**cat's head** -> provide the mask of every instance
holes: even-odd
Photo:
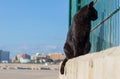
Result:
[[[89,3],[88,6],[88,13],[90,20],[94,20],[93,21],[97,19],[98,18],[98,14],[97,10],[92,6],[94,6],[94,2],[93,1]]]

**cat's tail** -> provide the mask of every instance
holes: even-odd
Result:
[[[64,74],[64,71],[66,63],[68,60],[69,59],[65,58],[62,63],[61,65],[60,72],[62,74]]]

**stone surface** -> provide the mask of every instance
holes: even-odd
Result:
[[[63,75],[59,74],[59,79],[120,79],[120,74],[119,76],[120,70],[120,47],[112,47],[114,48],[110,48],[106,50],[90,54],[89,54],[82,56],[76,57],[78,58],[70,59],[67,63],[65,69],[65,74]]]

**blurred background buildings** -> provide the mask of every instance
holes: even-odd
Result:
[[[10,58],[10,53],[11,52],[7,51],[0,50],[0,63],[8,63],[10,59],[9,56]]]

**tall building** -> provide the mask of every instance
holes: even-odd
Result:
[[[120,0],[108,0],[110,1],[106,0],[69,0],[69,27],[71,24],[72,18],[74,15],[76,13],[84,6],[87,4],[88,4],[92,1],[95,1],[96,2],[94,6],[97,9],[98,13],[98,19],[96,21],[92,22],[90,39],[92,47],[91,48],[91,52],[101,51],[102,50],[116,46],[120,46],[120,34],[119,36],[120,32]]]
[[[5,63],[9,62],[10,58],[10,53],[11,52],[7,51],[0,50],[0,63],[4,62]]]

